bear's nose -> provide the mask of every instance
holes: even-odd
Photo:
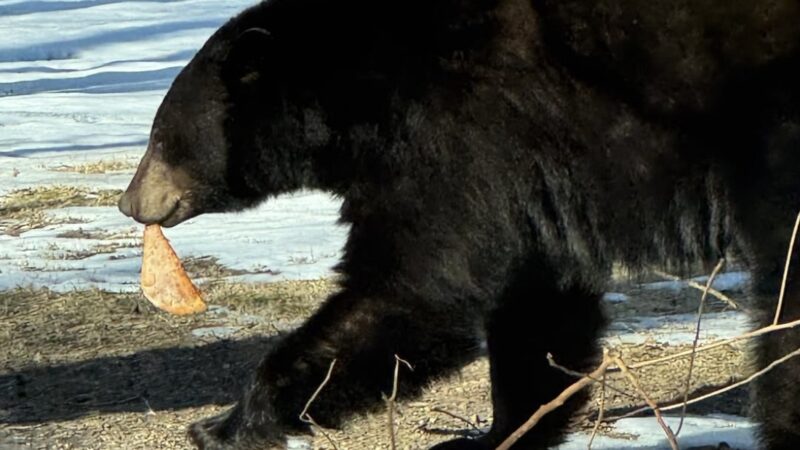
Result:
[[[118,208],[125,215],[141,223],[146,224],[160,223],[170,220],[180,205],[180,193],[175,189],[171,189],[171,186],[157,185],[159,186],[150,186],[145,189],[129,188],[120,198],[118,202]]]
[[[133,217],[133,205],[131,199],[131,197],[128,192],[124,192],[121,196],[118,202],[118,208],[125,216],[129,217]]]

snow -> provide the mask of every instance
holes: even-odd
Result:
[[[750,281],[750,274],[746,272],[729,272],[717,274],[711,287],[719,291],[742,291]],[[678,291],[686,287],[685,281],[669,281],[662,281],[643,284],[642,287],[651,290],[667,290]],[[700,276],[690,279],[704,286],[707,282],[708,276]]]
[[[697,320],[696,314],[669,314],[671,315],[643,316],[616,321],[608,327],[606,339],[613,344],[639,344],[647,342],[662,342],[674,345],[692,344],[695,336]],[[712,340],[732,338],[752,330],[752,325],[747,315],[739,311],[728,311],[717,313],[703,313],[700,335],[701,342],[708,342]]]
[[[741,417],[722,415],[712,415],[703,417],[687,416],[678,439],[680,448],[714,445],[724,441],[734,449],[748,449],[755,448],[754,425]],[[661,450],[670,448],[664,433],[653,417],[623,419],[616,422],[614,431],[626,437],[618,438],[598,435],[593,442],[592,449],[599,450],[629,449],[646,450]],[[560,450],[585,450],[590,437],[590,433],[575,433],[569,437],[567,442],[556,448]],[[673,431],[677,429],[679,417],[665,416],[665,421]]]
[[[134,169],[102,174],[82,174],[52,170],[64,166],[102,161],[137,162],[143,153],[154,113],[174,77],[213,31],[235,13],[252,4],[253,0],[138,0],[56,0],[4,1],[0,1],[0,168],[0,195],[26,187],[57,184],[102,189],[125,189]],[[347,230],[336,223],[340,201],[322,192],[302,192],[273,200],[245,213],[200,216],[165,232],[181,257],[214,256],[227,267],[254,272],[235,279],[248,282],[327,277],[340,256]],[[54,217],[80,223],[55,224],[13,236],[0,233],[0,290],[23,286],[44,286],[61,291],[93,287],[113,291],[137,291],[141,250],[138,246],[142,228],[111,207],[70,207],[49,211]],[[607,339],[631,343],[653,340],[674,343],[690,343],[695,333],[693,315],[640,317],[617,324]],[[726,442],[738,448],[753,448],[751,423],[739,417],[690,417],[681,436],[682,444]],[[598,437],[593,449],[665,449],[663,434],[651,417],[620,420],[616,430],[638,438],[622,440]],[[747,320],[741,313],[729,312],[705,315],[703,339],[729,337],[747,330]],[[718,276],[714,286],[718,289],[734,289],[749,281],[745,272]],[[63,232],[100,230],[115,234],[113,239],[82,239],[59,237]],[[113,251],[75,260],[74,255],[111,242],[118,247]],[[561,450],[584,448],[587,437],[576,433]],[[236,329],[211,328],[197,331],[202,336],[236,333]],[[651,289],[681,289],[680,281],[650,284]],[[625,294],[609,293],[604,298],[610,302],[628,302]]]
[[[612,292],[608,292],[603,295],[603,300],[612,303],[624,303],[629,301],[629,297],[623,293]]]

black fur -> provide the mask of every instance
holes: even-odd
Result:
[[[544,402],[551,399],[571,381],[546,365],[546,352],[573,369],[589,368],[596,360],[595,340],[603,321],[598,303],[613,261],[638,269],[652,263],[682,270],[697,261],[712,262],[728,252],[738,252],[754,273],[763,325],[771,320],[785,247],[800,200],[800,4],[791,0],[578,1],[574,0],[271,0],[249,9],[219,29],[177,79],[156,116],[151,146],[165,162],[193,179],[167,226],[204,212],[242,209],[277,194],[303,188],[327,189],[343,198],[341,220],[352,227],[340,266],[343,287],[311,319],[268,352],[241,401],[228,414],[191,427],[192,440],[203,449],[247,449],[280,444],[286,432],[305,429],[297,416],[334,358],[338,361],[332,380],[309,411],[323,425],[336,425],[349,415],[379,404],[381,393],[389,392],[395,353],[416,367],[402,377],[401,393],[412,396],[430,380],[455,371],[476,355],[482,335],[488,340],[495,421],[489,434],[478,441],[448,443],[440,448],[492,448]],[[758,382],[754,410],[761,427],[762,449],[800,449],[800,363],[794,360]],[[515,449],[540,449],[557,443],[570,414],[581,403],[577,399],[546,418]],[[760,366],[800,346],[800,331],[763,338],[754,357]],[[799,281],[791,282],[783,320],[800,318]]]

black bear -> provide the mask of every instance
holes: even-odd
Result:
[[[335,426],[349,415],[374,407],[390,388],[395,354],[411,362],[415,370],[402,377],[401,393],[412,396],[431,380],[454,372],[477,355],[485,339],[490,359],[494,424],[484,437],[443,442],[437,449],[491,449],[573,380],[547,366],[547,352],[568,368],[587,369],[597,361],[596,339],[604,321],[598,303],[613,262],[637,269],[656,263],[678,269],[734,252],[752,271],[759,304],[758,324],[771,323],[788,239],[800,202],[800,2],[793,0],[597,0],[268,0],[247,10],[219,29],[175,80],[155,118],[148,150],[119,208],[140,222],[173,226],[200,213],[241,210],[276,195],[302,188],[327,190],[342,198],[341,220],[351,227],[340,266],[341,288],[308,321],[269,350],[239,402],[224,415],[190,426],[190,438],[201,449],[257,449],[284,446],[285,434],[306,429],[297,416],[335,358],[333,377],[309,411],[322,425]],[[800,361],[792,360],[761,378],[755,386],[754,416],[760,425],[761,449],[800,449]],[[543,449],[558,443],[571,414],[585,399],[575,397],[524,437],[515,449]],[[761,337],[754,352],[760,367],[800,346],[800,330]],[[782,322],[800,317],[800,278],[789,280]]]

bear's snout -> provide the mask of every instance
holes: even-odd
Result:
[[[148,149],[127,189],[118,202],[118,208],[124,214],[143,224],[159,224],[167,227],[176,225],[192,216],[190,205],[188,201],[189,183],[188,177],[183,176],[183,171],[171,167]]]
[[[169,192],[147,191],[143,192],[129,189],[120,198],[118,204],[119,210],[124,214],[144,224],[149,224],[166,222],[179,206],[180,198],[173,193]]]

